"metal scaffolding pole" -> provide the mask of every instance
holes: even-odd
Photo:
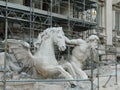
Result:
[[[94,67],[93,63],[94,65],[93,60],[94,56],[93,58],[93,52],[92,47],[90,51],[91,55],[91,75],[90,79],[91,83],[91,90],[93,90],[94,89],[93,84],[93,65]]]
[[[52,12],[53,0],[51,0],[50,7],[50,27],[54,26],[52,24]]]
[[[84,12],[86,7],[85,4],[86,0],[83,0],[82,4],[83,2],[83,10]],[[83,26],[85,26],[85,19],[83,22]]]
[[[76,81],[87,81],[91,79],[73,79],[75,80],[71,79],[37,79],[39,80],[35,79],[31,79],[33,80],[5,80],[8,82],[63,82]],[[0,82],[2,82],[1,79]]]
[[[30,0],[30,33],[29,31],[30,34],[29,39],[30,45],[32,42],[32,38],[31,40],[32,36],[32,16],[33,10],[32,12],[33,8],[33,0]]]
[[[8,12],[7,11],[8,7],[7,6],[8,0],[6,0],[6,5],[5,18],[5,47],[4,51],[5,49],[4,62],[4,71],[3,84],[3,90],[6,90],[6,70],[7,72],[6,67],[6,59],[7,49],[7,45],[8,31],[8,18],[7,20]]]
[[[99,5],[98,4],[99,2],[100,1],[96,0],[97,4],[97,9],[96,7],[97,15],[96,21],[97,23],[97,27],[96,25],[97,30],[97,34],[99,37],[99,21],[100,19],[99,12],[100,14],[99,9]],[[98,81],[97,82],[97,86],[98,90],[99,90],[99,63],[98,61],[97,68],[97,77]],[[97,53],[99,56],[99,51],[97,49]],[[98,46],[99,48],[99,43]],[[100,56],[99,59],[100,61]]]
[[[29,40],[31,45],[33,45],[34,39],[34,15],[35,17],[34,10],[34,4],[35,4],[33,0],[30,0],[30,20],[29,25],[30,35]]]
[[[68,27],[68,31],[70,31],[71,27],[70,29],[70,0],[68,0],[68,17],[67,15],[68,19],[68,24],[67,22]],[[68,60],[70,60],[70,47],[68,47]]]
[[[116,83],[115,81],[115,85],[118,85],[118,79],[117,81],[118,77],[118,71],[117,73],[118,69],[117,64],[118,66],[117,61],[117,52],[118,54],[117,50],[118,49],[114,50],[116,51],[115,54],[115,73],[116,71],[115,76],[116,78],[115,79]],[[117,48],[117,43],[116,39],[117,33],[115,33],[115,45],[116,47],[115,48]]]

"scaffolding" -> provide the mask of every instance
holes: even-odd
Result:
[[[91,34],[94,32],[91,30],[95,29],[98,35],[99,32],[98,27],[99,13],[98,15],[97,13],[97,17],[95,21],[89,20],[84,20],[84,18],[82,18],[82,16],[86,10],[94,8],[95,8],[98,14],[98,1],[99,0],[24,0],[24,3],[22,5],[11,2],[7,0],[6,1],[2,0],[4,1],[0,1],[0,18],[2,23],[2,21],[4,22],[3,26],[5,27],[0,33],[3,33],[3,39],[5,39],[6,40],[5,49],[4,47],[5,52],[7,52],[7,39],[10,38],[20,39],[25,40],[31,44],[32,47],[32,45],[39,32],[43,31],[45,28],[50,27],[59,26],[63,27],[65,34],[70,38],[76,38],[80,37],[80,34],[82,34],[82,38],[84,37],[86,38]],[[72,80],[69,80],[25,80],[6,80],[6,58],[5,56],[4,69],[4,79],[1,81],[0,82],[2,82],[4,87],[3,90],[6,90],[6,83],[9,82],[67,82]],[[91,90],[94,90],[93,83],[93,70],[92,65],[93,67],[93,61],[92,63],[93,58],[91,57],[91,78],[89,79],[91,82]],[[68,57],[69,59],[70,51],[70,47],[68,47]],[[75,81],[89,81],[87,80],[80,80],[76,79]],[[19,30],[14,30],[17,28]],[[26,40],[26,37],[30,37],[28,38]],[[91,55],[92,56],[92,52]]]
[[[89,30],[93,28],[98,24],[95,22],[86,21],[82,19],[78,19],[82,13],[83,15],[83,11],[88,10],[86,9],[96,8],[95,4],[96,2],[89,0],[88,1],[84,0],[79,1],[79,0],[70,1],[68,0],[59,0],[59,2],[57,2],[54,0],[50,5],[50,0],[41,0],[40,3],[43,3],[41,7],[43,8],[41,9],[35,8],[35,0],[34,2],[31,0],[31,1],[30,5],[25,6],[13,3],[8,2],[7,5],[7,16],[8,22],[12,24],[12,25],[7,26],[9,27],[9,32],[12,38],[14,37],[11,35],[15,35],[12,33],[16,30],[12,31],[12,28],[14,28],[14,23],[16,23],[20,25],[19,28],[22,30],[21,33],[24,32],[24,29],[31,30],[31,32],[34,31],[38,30],[40,32],[39,30],[43,30],[45,28],[52,26],[63,26],[68,27],[68,30],[64,30],[67,32],[68,31],[72,31],[70,30],[71,28],[73,32],[75,31],[79,32]],[[3,21],[5,19],[6,3],[7,2],[1,1],[0,2],[0,17]],[[66,11],[63,11],[64,10]],[[59,12],[56,12],[57,11]]]

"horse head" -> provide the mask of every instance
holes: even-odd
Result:
[[[62,27],[51,27],[53,28],[48,28],[38,35],[38,39],[37,40],[34,44],[34,46],[38,49],[40,46],[42,41],[48,39],[48,38],[52,40],[55,45],[57,45],[60,51],[64,51],[66,49],[65,38],[64,39],[65,35],[64,37],[64,31],[63,33]]]
[[[62,27],[56,27],[51,30],[53,30],[52,33],[53,38],[52,38],[54,43],[56,44],[54,45],[57,45],[60,51],[64,51],[66,49],[65,38],[64,31],[63,33]]]

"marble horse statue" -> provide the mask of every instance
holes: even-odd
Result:
[[[17,58],[23,62],[25,66],[34,68],[34,69],[38,75],[42,76],[44,78],[50,78],[57,74],[59,74],[66,79],[69,79],[73,80],[73,76],[75,76],[75,73],[73,69],[71,64],[70,63],[66,63],[62,65],[59,65],[55,57],[54,46],[55,45],[57,45],[60,51],[64,51],[66,48],[65,37],[64,33],[62,29],[62,27],[54,27],[52,28],[48,28],[41,33],[39,34],[38,39],[35,43],[36,48],[37,46],[37,50],[33,55],[30,50],[30,45],[26,42],[21,40],[9,39],[8,38],[7,43],[9,47],[15,54]],[[75,81],[71,81],[68,83],[72,86],[70,87],[74,87],[76,86],[76,82]],[[67,72],[66,70],[67,68]]]
[[[88,78],[87,74],[83,71],[83,65],[88,57],[91,57],[91,51],[93,54],[93,60],[96,62],[100,61],[99,60],[96,48],[98,47],[98,40],[99,40],[98,36],[94,35],[92,35],[88,37],[86,41],[82,39],[74,39],[70,40],[67,38],[66,37],[66,41],[68,44],[72,44],[76,46],[73,48],[70,62],[72,65],[78,77],[80,77],[82,79],[88,79]]]

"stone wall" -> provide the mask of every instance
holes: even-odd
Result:
[[[7,0],[10,2],[23,5],[23,0]]]

